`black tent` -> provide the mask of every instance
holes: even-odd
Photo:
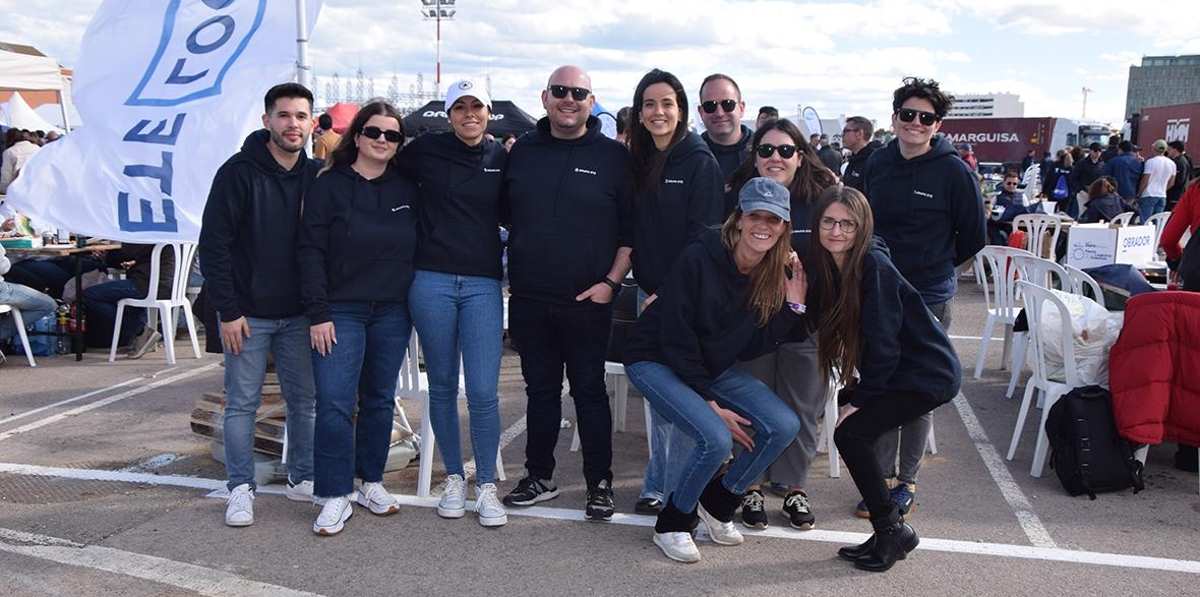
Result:
[[[510,101],[502,100],[493,100],[493,112],[487,131],[498,139],[509,133],[519,135],[535,128],[537,120]],[[443,101],[430,101],[424,106],[404,117],[404,129],[409,136],[416,135],[422,126],[429,130],[443,130],[451,128],[445,111]]]

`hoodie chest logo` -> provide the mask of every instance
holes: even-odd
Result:
[[[586,174],[592,176],[597,176],[597,172],[590,170],[579,168],[578,167],[574,168],[574,173]]]
[[[672,179],[666,178],[668,179],[664,179],[664,184],[684,185],[685,181],[681,179]]]
[[[923,191],[918,190],[914,190],[913,193],[917,196],[924,197],[930,199],[934,199],[934,194]]]
[[[501,173],[501,169],[497,168],[490,168],[484,167],[483,170],[484,173]]]

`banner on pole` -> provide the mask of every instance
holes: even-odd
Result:
[[[86,125],[41,150],[24,168],[9,190],[6,202],[44,228],[64,228],[90,236],[143,243],[197,240],[202,213],[216,169],[235,152],[250,131],[261,127],[262,97],[271,85],[295,79],[297,2],[286,0],[104,0],[84,35],[73,82],[74,102]],[[306,9],[307,23],[315,23],[323,1],[310,0]]]

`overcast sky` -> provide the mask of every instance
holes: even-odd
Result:
[[[765,103],[795,115],[798,105],[815,107],[823,118],[860,114],[888,123],[891,92],[906,75],[934,77],[951,93],[1009,92],[1021,95],[1028,116],[1081,116],[1084,86],[1095,90],[1087,96],[1087,117],[1118,124],[1124,113],[1128,69],[1146,55],[1200,54],[1200,0],[891,0],[830,2],[701,0],[649,0],[607,2],[591,0],[458,0],[453,21],[442,23],[442,89],[454,79],[490,77],[494,98],[513,100],[536,117],[543,113],[538,95],[552,69],[569,62],[589,70],[598,100],[611,112],[631,102],[634,87],[644,72],[655,67],[674,72],[684,83],[694,110],[699,84],[708,73],[723,72],[738,80],[750,117]],[[435,24],[420,17],[421,0],[327,0],[311,35],[310,57],[318,82],[319,105],[335,72],[341,77],[340,94],[359,68],[374,81],[375,95],[385,95],[394,74],[403,93],[415,85],[417,73],[424,73],[426,91],[433,89],[435,74]],[[70,67],[77,61],[81,37],[100,0],[0,0],[0,41],[32,45]],[[146,0],[156,6],[167,0]]]

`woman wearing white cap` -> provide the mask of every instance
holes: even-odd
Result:
[[[464,370],[473,454],[477,465],[475,510],[483,526],[502,526],[508,521],[494,484],[500,429],[497,388],[502,347],[501,248],[499,228],[501,188],[507,153],[501,144],[484,139],[492,109],[488,93],[467,79],[450,84],[445,103],[452,130],[424,134],[405,147],[399,158],[402,172],[420,186],[416,272],[409,296],[410,311],[423,348],[429,383],[429,414],[438,447],[447,471],[446,486],[438,506],[438,515],[455,519],[465,514],[466,488],[458,411],[458,384],[460,359]]]
[[[770,179],[754,178],[745,185],[739,196],[739,205],[719,230],[706,230],[682,252],[659,289],[657,299],[648,306],[630,332],[625,349],[626,374],[650,402],[656,412],[697,443],[668,478],[674,479],[655,525],[654,542],[671,560],[697,562],[701,558],[690,534],[699,520],[705,522],[714,543],[738,546],[744,539],[731,520],[746,490],[797,435],[800,420],[769,388],[735,363],[738,358],[747,358],[774,351],[793,329],[802,327],[807,289],[805,273],[790,246],[789,190]],[[725,474],[717,474],[735,442],[746,448],[736,455]],[[751,426],[755,435],[749,435],[741,426]]]

